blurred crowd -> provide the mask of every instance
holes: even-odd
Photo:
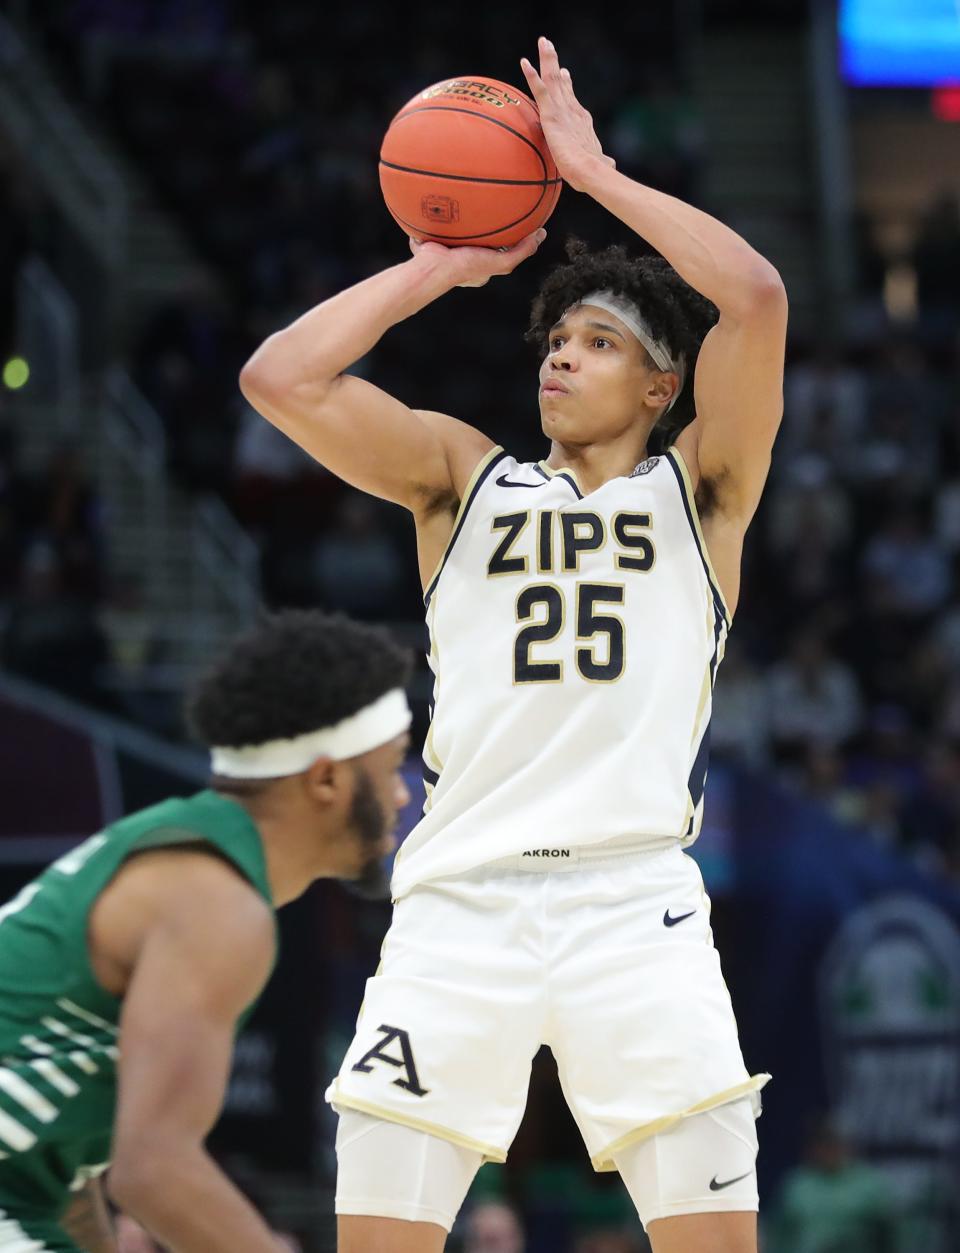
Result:
[[[156,196],[179,219],[203,263],[137,331],[129,367],[165,426],[172,474],[188,488],[219,493],[261,546],[264,595],[272,605],[317,604],[369,619],[411,624],[422,616],[413,528],[402,512],[347,488],[250,409],[236,389],[240,365],[262,339],[314,303],[405,256],[405,242],[381,203],[376,180],[376,149],[390,115],[419,89],[452,73],[480,71],[516,83],[518,55],[532,49],[543,13],[532,5],[495,0],[472,35],[469,64],[449,64],[464,14],[434,6],[427,26],[398,58],[369,3],[339,9],[332,40],[329,13],[313,0],[47,0],[38,13],[45,47],[71,87],[148,174]],[[903,266],[911,278],[910,307],[898,322],[887,308],[888,263],[871,242],[870,223],[858,222],[858,331],[844,343],[790,341],[783,426],[763,503],[748,537],[741,602],[719,677],[712,728],[714,758],[776,775],[857,828],[850,838],[879,841],[960,883],[960,302],[960,207],[945,195],[918,221]],[[66,442],[38,464],[24,456],[0,392],[0,664],[92,705],[123,711],[119,681],[158,657],[136,572],[118,573],[109,562],[110,527],[83,449]],[[544,455],[536,408],[536,358],[521,343],[529,300],[568,232],[602,246],[624,232],[567,190],[540,258],[482,293],[456,292],[390,333],[355,369],[412,405],[450,412],[478,426],[522,458]],[[670,6],[634,6],[601,23],[592,11],[563,16],[575,81],[620,169],[697,202],[703,139]],[[893,1253],[884,1189],[827,1126],[811,1135],[808,1159],[786,1182],[770,1220],[769,1253]],[[621,1191],[583,1193],[577,1253],[643,1253],[646,1247]],[[495,1197],[477,1202],[456,1231],[453,1246],[474,1253],[532,1253],[512,1206]],[[13,286],[31,226],[0,179],[0,348],[5,361],[13,347]],[[545,1168],[523,1203],[528,1218],[542,1189],[544,1214],[574,1200],[574,1182]],[[659,50],[644,70],[614,52],[625,42]]]
[[[134,352],[134,374],[166,426],[173,473],[193,488],[218,491],[260,542],[265,596],[273,604],[322,604],[375,620],[415,621],[421,609],[412,529],[395,508],[348,489],[251,410],[236,389],[238,368],[257,342],[312,304],[404,255],[404,242],[381,204],[374,174],[378,140],[392,111],[419,88],[448,74],[461,15],[441,9],[401,62],[376,34],[377,8],[361,3],[339,14],[335,44],[321,8],[301,0],[270,7],[240,0],[52,0],[42,15],[46,48],[72,83],[150,173],[157,195],[180,217],[207,266],[142,326]],[[960,879],[960,408],[960,208],[946,195],[918,222],[908,262],[914,277],[915,317],[899,324],[883,314],[884,266],[862,222],[858,259],[863,331],[851,346],[791,342],[783,424],[767,492],[748,540],[741,605],[719,680],[712,740],[717,757],[776,772],[870,834]],[[3,646],[7,665],[68,686],[109,648],[110,613],[136,612],[135,579],[104,583],[102,518],[72,449],[59,452],[40,485],[22,482],[10,437],[0,451],[4,476],[0,571],[8,607]],[[544,266],[476,292],[456,292],[393,331],[356,369],[412,404],[453,412],[523,456],[543,455],[535,407],[535,360],[519,344],[526,306]],[[613,53],[613,32],[585,15],[564,21],[577,87],[622,169],[695,200],[702,139],[669,6],[661,13],[632,9],[618,23],[615,39],[660,47],[655,69],[642,74]],[[471,66],[516,80],[515,55],[532,45],[540,16],[532,5],[501,6],[519,45],[505,52],[493,11],[471,36]],[[601,244],[619,232],[569,190],[561,201],[563,228]],[[75,658],[47,637],[43,609],[57,595],[68,605]],[[344,89],[353,65],[362,66],[362,82]]]

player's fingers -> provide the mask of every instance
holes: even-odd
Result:
[[[506,274],[511,272],[518,265],[534,253],[546,237],[546,229],[540,228],[525,237],[512,247],[503,251],[501,255],[502,259],[502,273]]]
[[[560,70],[557,52],[552,42],[542,35],[538,41],[538,48],[540,59],[540,75],[545,82],[550,83],[559,80]]]
[[[533,65],[525,56],[520,62],[521,68],[530,87],[535,99],[539,102],[541,100],[544,87],[542,80]]]

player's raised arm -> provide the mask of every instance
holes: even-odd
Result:
[[[175,1253],[278,1253],[281,1242],[207,1154],[203,1142],[222,1109],[237,1020],[262,989],[276,954],[272,911],[235,869],[211,854],[180,850],[145,853],[122,870],[105,897],[106,907],[93,925],[111,929],[120,950],[131,944],[131,969],[120,1026],[119,1090],[109,1188],[112,1198]]]
[[[589,114],[575,97],[569,71],[561,67],[552,42],[540,39],[540,73],[525,58],[520,64],[540,108],[544,132],[561,174],[568,184],[594,198],[660,252],[687,283],[718,306],[719,323],[708,333],[699,354],[695,378],[697,465],[690,468],[711,481],[719,510],[745,525],[754,514],[769,468],[771,450],[782,414],[782,384],[787,314],[787,297],[777,270],[736,233],[711,216],[671,196],[642,185],[620,174],[603,154]]]
[[[414,410],[366,381],[344,372],[369,351],[392,326],[409,317],[456,286],[480,286],[493,276],[507,274],[534,252],[546,233],[539,230],[507,251],[471,247],[449,248],[436,244],[413,245],[414,256],[328,299],[264,342],[244,367],[239,382],[246,399],[264,416],[338,476],[361,489],[419,512],[444,499],[457,497],[477,462],[492,445],[490,440],[466,424],[440,414]]]

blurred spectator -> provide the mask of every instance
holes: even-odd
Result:
[[[802,784],[808,796],[822,804],[837,820],[847,823],[859,823],[863,817],[864,808],[862,794],[845,781],[846,765],[844,756],[834,747],[819,743],[810,743],[807,748],[803,764]]]
[[[145,600],[143,581],[133,572],[119,572],[109,583],[106,596],[99,612],[99,621],[108,642],[109,662],[116,676],[125,684],[134,685],[143,678],[148,667],[161,659],[161,646],[157,635],[155,614]]]
[[[94,608],[88,601],[68,592],[65,587],[57,553],[47,544],[35,543],[25,557],[19,586],[11,605],[0,643],[0,656],[4,665],[14,672],[85,702],[96,704],[105,701],[99,681],[101,669],[107,657],[106,641],[97,623]]]
[[[829,653],[819,633],[808,631],[796,635],[788,659],[774,665],[769,672],[767,697],[771,716],[772,734],[779,756],[786,759],[794,758],[808,742],[835,745],[848,741],[857,731],[861,717],[861,699],[855,674],[844,662]]]
[[[518,1216],[511,1206],[497,1201],[485,1201],[475,1206],[467,1215],[465,1227],[464,1253],[523,1253],[526,1246],[522,1227]]]
[[[728,641],[722,666],[718,672],[711,719],[711,750],[718,758],[736,760],[748,765],[760,766],[768,756],[770,736],[770,718],[764,678],[748,657],[734,634]]]
[[[895,609],[912,616],[930,614],[945,603],[951,589],[950,565],[946,555],[923,525],[917,509],[903,505],[882,523],[867,546],[861,567],[868,577],[884,581],[891,590]]]
[[[321,602],[328,607],[341,610],[360,618],[389,616],[392,600],[399,588],[402,578],[398,565],[396,551],[381,521],[380,508],[372,499],[357,492],[351,492],[342,498],[332,527],[319,541],[314,560],[316,584]]]
[[[46,465],[29,483],[29,509],[30,529],[35,537],[51,545],[57,555],[64,590],[81,597],[94,598],[99,591],[102,557],[102,521],[99,497],[84,465],[85,452],[75,441],[63,441],[54,451]]]
[[[867,425],[867,387],[863,372],[845,361],[836,349],[822,350],[815,358],[788,366],[784,387],[785,422],[777,446],[778,462],[789,468],[793,458],[802,453],[812,453],[824,459],[840,474],[848,473],[858,451],[859,443]]]
[[[0,599],[9,596],[18,579],[28,526],[30,492],[29,483],[20,468],[17,433],[12,426],[0,425]]]
[[[803,1163],[787,1175],[769,1221],[769,1239],[765,1247],[767,1253],[898,1253],[897,1216],[888,1182],[880,1172],[856,1160],[849,1146],[833,1126],[825,1119],[811,1134]]]
[[[912,260],[916,273],[918,301],[923,325],[929,334],[938,339],[948,339],[960,325],[960,309],[957,302],[957,293],[960,289],[960,205],[953,192],[943,194],[932,206],[921,222],[913,249]]]

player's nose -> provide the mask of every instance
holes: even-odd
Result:
[[[396,783],[394,799],[396,808],[398,811],[406,807],[411,801],[411,794],[405,781],[400,777]]]

